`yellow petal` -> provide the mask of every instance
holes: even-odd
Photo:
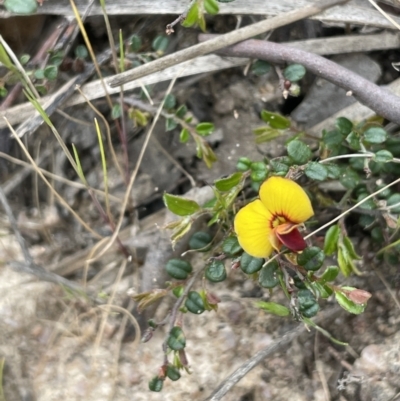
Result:
[[[279,216],[284,216],[289,222],[298,224],[305,221],[314,215],[311,203],[306,193],[298,184],[293,181],[283,177],[273,176],[266,180],[261,186],[259,194],[262,202],[271,214]]]
[[[273,249],[269,240],[271,230],[271,223],[272,215],[268,211],[260,200],[255,200],[239,210],[235,217],[234,224],[234,228],[237,235],[239,243],[246,253],[254,257],[264,258],[269,256],[272,253]]]

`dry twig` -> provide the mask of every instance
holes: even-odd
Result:
[[[397,96],[383,89],[357,74],[329,60],[317,55],[276,43],[257,40],[249,40],[219,51],[218,53],[228,56],[239,57],[247,57],[265,60],[274,63],[297,63],[301,64],[309,71],[345,89],[359,101],[373,110],[379,115],[395,123],[400,124],[400,97]],[[215,35],[200,35],[201,41],[213,37],[215,41]]]
[[[348,0],[324,0],[316,4],[309,5],[301,9],[297,9],[270,19],[264,20],[249,26],[221,35],[205,43],[201,43],[153,61],[144,65],[120,74],[108,80],[108,84],[112,87],[119,86],[128,82],[145,76],[202,55],[207,54],[266,32],[302,19],[317,14],[326,9],[344,3]]]
[[[220,384],[205,401],[218,401],[222,399],[226,393],[232,389],[244,376],[266,358],[283,349],[289,345],[293,340],[309,330],[306,325],[302,324],[293,330],[288,332],[273,343],[258,352],[252,357],[245,362]],[[333,309],[327,310],[319,315],[314,321],[316,324],[320,324],[328,318],[333,319],[340,313],[341,309],[338,307],[334,307]]]

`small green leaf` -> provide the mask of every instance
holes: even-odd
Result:
[[[378,163],[385,163],[389,162],[393,160],[393,154],[390,152],[386,150],[380,150],[378,151],[377,151],[374,157],[374,161]]]
[[[290,65],[284,69],[283,74],[286,79],[292,82],[296,82],[302,79],[306,73],[306,71],[305,67],[299,64],[292,64]]]
[[[339,178],[341,174],[341,170],[340,167],[335,164],[325,163],[324,165],[327,170],[328,174],[328,178],[333,179],[337,179]]]
[[[257,182],[262,182],[266,179],[267,175],[267,168],[264,162],[255,162],[251,163],[250,167],[252,171],[250,177],[252,181]]]
[[[180,137],[179,139],[181,143],[185,143],[189,140],[190,136],[190,135],[189,131],[185,128],[183,128],[180,133]]]
[[[187,216],[193,214],[201,209],[197,202],[175,195],[164,193],[163,198],[164,203],[169,211],[177,215],[182,216]]]
[[[353,124],[351,121],[344,117],[340,117],[336,119],[335,124],[335,125],[338,129],[343,135],[349,135],[353,128]]]
[[[274,160],[270,160],[270,164],[272,169],[277,175],[284,176],[288,173],[289,169],[290,168],[288,164],[284,163],[281,159],[278,159]]]
[[[379,127],[371,127],[364,132],[363,135],[365,142],[372,144],[377,144],[385,142],[387,138],[387,133],[383,128]]]
[[[346,188],[349,189],[353,189],[359,184],[360,180],[360,178],[357,172],[350,168],[347,168],[340,179],[341,184]]]
[[[199,2],[195,1],[192,6],[189,10],[184,21],[183,20],[182,26],[186,27],[190,27],[198,23],[199,14],[199,10],[198,3]]]
[[[362,259],[356,252],[353,244],[348,236],[344,236],[343,239],[343,244],[345,247],[351,259],[360,260]]]
[[[162,54],[163,53],[164,53],[167,48],[169,44],[169,39],[168,37],[163,35],[159,35],[153,40],[152,45],[153,50]]]
[[[178,280],[183,280],[187,279],[187,278],[192,271],[192,267],[190,263],[186,261],[179,259],[171,259],[167,262],[166,266],[166,270],[169,275],[174,278]]]
[[[142,45],[142,43],[141,38],[137,35],[135,34],[131,36],[129,40],[129,50],[134,53],[137,53],[140,49]]]
[[[166,371],[167,376],[170,380],[175,381],[179,380],[181,377],[181,375],[179,371],[176,367],[172,365],[168,365]]]
[[[361,148],[361,144],[360,139],[361,139],[358,133],[353,131],[354,132],[352,132],[346,136],[346,141],[349,145],[351,149],[358,150],[362,149]]]
[[[367,199],[369,197],[369,194],[366,192],[362,192],[358,195],[357,199],[357,202],[360,202],[364,200],[365,199],[366,199],[363,203],[359,206],[360,208],[368,210],[372,210],[376,208],[376,205],[374,199],[371,198]]]
[[[26,65],[29,61],[30,59],[30,55],[26,54],[23,54],[20,58],[20,62],[22,65]]]
[[[271,260],[267,265],[263,266],[259,274],[259,282],[262,287],[267,288],[272,288],[279,284],[279,275],[280,273],[279,266],[276,260]]]
[[[237,170],[244,172],[250,169],[250,167],[252,163],[250,159],[246,157],[240,157],[238,161],[236,166]]]
[[[243,173],[237,172],[228,177],[220,179],[214,182],[215,187],[220,191],[224,192],[230,190],[236,186],[240,183],[243,177]]]
[[[197,133],[202,136],[207,136],[211,134],[214,130],[215,129],[214,124],[208,122],[204,122],[199,124],[195,127]]]
[[[0,97],[4,97],[7,96],[8,92],[8,91],[4,86],[0,86]]]
[[[290,315],[290,310],[286,307],[282,305],[272,302],[257,301],[254,305],[259,308],[275,315],[283,317]]]
[[[204,0],[204,7],[207,13],[211,15],[215,15],[219,12],[219,8],[218,4],[216,0]]]
[[[224,263],[220,261],[215,260],[206,268],[205,272],[205,276],[209,281],[214,282],[221,282],[225,280],[227,276],[225,268]]]
[[[337,250],[340,231],[340,229],[338,225],[332,225],[328,230],[325,236],[324,245],[324,251],[327,256],[331,255]]]
[[[204,312],[205,310],[203,299],[199,293],[195,291],[190,291],[188,295],[188,297],[185,303],[186,308],[191,312],[195,314],[200,314]]]
[[[176,111],[175,114],[177,117],[183,119],[187,112],[187,107],[185,105],[181,105]]]
[[[242,271],[247,274],[253,274],[261,270],[262,266],[264,263],[264,259],[260,258],[257,258],[250,255],[245,252],[242,253],[240,260],[240,266]]]
[[[164,100],[164,106],[162,106],[166,109],[173,109],[175,107],[176,103],[176,99],[174,95],[170,93],[170,94],[167,95]]]
[[[300,289],[297,294],[299,309],[303,316],[309,318],[314,316],[318,313],[319,307],[318,303],[313,293],[307,289]]]
[[[86,47],[87,46],[82,45],[78,45],[75,49],[75,55],[78,59],[85,60],[88,56],[88,51]]]
[[[148,124],[148,119],[145,113],[137,109],[131,109],[129,112],[129,117],[134,120],[135,124],[138,126],[144,127],[145,126]]]
[[[36,0],[5,0],[4,2],[4,6],[8,12],[21,15],[25,15],[34,14],[37,10],[37,8],[38,4]]]
[[[339,305],[348,312],[354,314],[360,314],[364,312],[366,305],[366,304],[363,305],[357,304],[349,299],[344,293],[339,291],[335,291],[335,297]]]
[[[353,269],[351,263],[347,257],[347,253],[345,251],[342,246],[339,246],[338,251],[338,264],[340,269],[342,273],[345,277],[349,277]]]
[[[290,128],[291,124],[290,120],[277,113],[270,112],[266,110],[262,110],[261,113],[261,117],[264,122],[269,123],[269,124],[272,128],[279,129],[285,129]]]
[[[398,193],[394,193],[396,194],[392,194],[387,200],[387,207],[390,207],[390,212],[393,213],[400,213],[400,194]],[[399,205],[394,207],[393,207],[394,205]]]
[[[166,132],[171,131],[176,128],[178,124],[175,120],[174,118],[170,117],[165,120],[165,130],[168,131]]]
[[[312,288],[313,292],[313,293],[317,294],[318,298],[322,298],[327,299],[333,292],[330,288],[330,287],[319,282],[311,282],[310,284],[310,288]]]
[[[309,147],[304,143],[299,140],[295,139],[295,140],[290,141],[288,145],[287,146],[287,150],[288,154],[293,160],[296,164],[302,165],[306,163],[311,159],[312,153]]]
[[[163,386],[163,380],[157,376],[156,376],[152,378],[148,385],[150,390],[155,392],[159,392],[162,390]]]
[[[182,295],[184,291],[184,286],[182,285],[180,285],[178,286],[174,288],[173,288],[172,292],[173,294],[176,298],[180,298]]]
[[[257,128],[253,130],[253,132],[256,136],[256,141],[255,139],[256,144],[259,144],[271,141],[281,136],[282,135],[282,131],[277,129],[272,128],[268,126],[263,126]]]
[[[186,344],[186,338],[181,328],[182,327],[176,326],[171,329],[167,341],[167,346],[168,344],[169,348],[175,351],[178,351],[185,348]]]
[[[266,74],[270,71],[271,67],[271,65],[267,62],[263,60],[257,60],[252,64],[251,71],[254,74],[258,76],[261,76]]]
[[[297,263],[301,266],[303,266],[306,270],[311,271],[317,271],[322,265],[325,259],[325,255],[323,251],[318,247],[315,246],[304,249],[302,253],[298,254],[297,259]]]
[[[112,108],[111,115],[111,116],[113,120],[117,119],[121,117],[122,113],[121,105],[119,104],[114,104]]]
[[[320,283],[323,284],[327,282],[330,282],[335,280],[339,273],[339,268],[336,266],[328,266],[321,277],[320,278]]]
[[[306,167],[304,171],[305,171],[305,175],[311,179],[319,181],[323,181],[328,178],[328,171],[326,167],[324,165],[317,162],[309,162]]]
[[[199,231],[195,233],[194,233],[190,239],[189,241],[189,245],[190,249],[198,250],[199,251],[207,251],[209,248],[212,238],[210,234],[206,232]]]
[[[58,72],[58,67],[54,65],[48,65],[44,70],[44,77],[49,80],[54,80],[57,78]]]
[[[230,256],[234,256],[236,254],[241,251],[241,247],[236,236],[228,236],[224,241],[222,245],[222,248],[223,252]]]
[[[8,69],[13,69],[13,64],[10,59],[7,52],[1,43],[0,44],[0,63],[1,63]]]

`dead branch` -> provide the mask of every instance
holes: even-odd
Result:
[[[148,63],[144,65],[117,75],[107,81],[111,87],[119,86],[131,81],[145,76],[202,55],[207,54],[266,32],[302,19],[317,14],[326,9],[344,3],[348,0],[323,0],[316,4],[312,4],[302,8],[294,10],[267,20],[263,20],[259,22],[217,37],[206,42],[192,46]]]
[[[278,64],[283,63],[297,63],[301,64],[309,71],[320,77],[325,79],[348,91],[349,95],[353,96],[361,103],[367,106],[377,114],[395,123],[400,124],[400,97],[399,97],[367,80],[359,75],[329,60],[314,54],[280,44],[265,41],[255,40],[248,40],[217,52],[220,54],[233,57],[246,57],[263,60]],[[207,40],[208,38],[219,39],[212,35],[200,35],[200,40]]]
[[[266,358],[282,350],[290,344],[295,339],[305,332],[309,331],[309,328],[305,324],[300,324],[295,329],[286,333],[272,344],[267,346],[245,362],[221,383],[205,401],[218,401],[222,399],[226,393],[232,389],[242,378],[261,362]],[[320,314],[314,321],[317,325],[319,324],[328,318],[332,320],[343,310],[339,307],[335,307]]]
[[[371,7],[365,1],[363,5],[360,1],[351,1],[343,7],[335,7],[310,18],[326,23],[333,24],[337,26],[344,26],[348,24],[389,29],[394,29],[393,25],[382,15]],[[184,13],[190,0],[157,0],[157,6],[154,7],[154,0],[114,0],[111,2],[106,2],[106,7],[107,15],[141,15],[145,13],[147,15],[178,15]],[[273,17],[280,14],[285,14],[291,11],[297,7],[298,2],[291,0],[281,0],[273,2],[269,1],[266,7],[266,0],[238,0],[228,3],[219,3],[220,15],[258,15],[269,18]],[[69,0],[53,0],[44,2],[37,10],[37,14],[60,15],[68,17],[74,17]],[[75,2],[81,15],[84,13],[88,5],[88,0],[76,0]],[[103,16],[101,5],[96,1],[90,11],[91,16],[98,15]],[[12,16],[10,12],[0,9],[0,18],[7,18]],[[302,5],[313,4],[316,0],[301,0]],[[393,16],[396,22],[400,22],[399,17]],[[393,2],[397,0],[385,0]]]

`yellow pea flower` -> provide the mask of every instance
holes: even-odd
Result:
[[[298,230],[298,226],[310,218],[314,213],[310,200],[305,192],[300,185],[289,179],[276,176],[272,176],[263,183],[260,188],[259,195],[260,199],[253,201],[245,206],[236,214],[234,222],[234,229],[237,235],[239,243],[246,253],[254,257],[264,258],[269,257],[274,250],[278,250],[284,245],[293,252],[299,252],[306,248],[306,243]]]

